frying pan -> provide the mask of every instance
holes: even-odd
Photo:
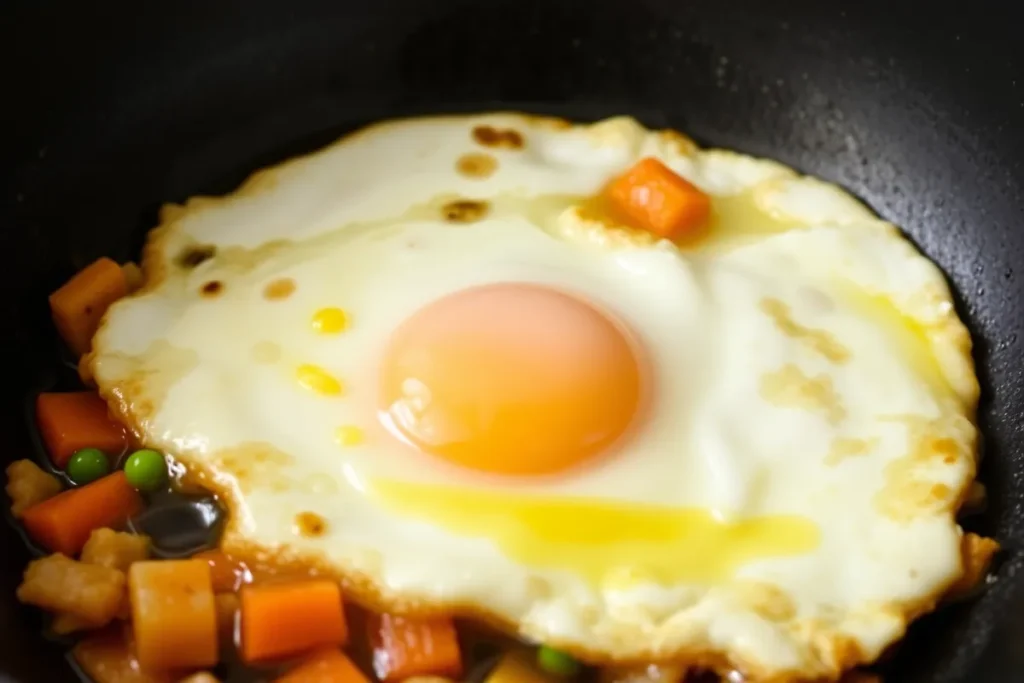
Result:
[[[999,683],[1024,680],[1024,576],[1022,569],[1024,478],[1024,329],[1024,55],[1010,4],[983,0],[961,3],[861,0],[857,2],[734,0],[509,1],[411,0],[167,1],[18,0],[0,10],[2,160],[0,336],[4,348],[0,416],[3,459],[21,458],[32,448],[24,410],[26,396],[60,366],[59,346],[47,315],[45,295],[74,271],[101,255],[134,258],[161,202],[233,189],[250,170],[321,145],[364,122],[396,115],[517,108],[587,120],[627,112],[653,127],[675,127],[705,143],[772,158],[845,186],[899,226],[948,274],[975,340],[984,395],[980,416],[990,502],[986,514],[965,521],[969,527],[997,537],[1006,548],[992,584],[975,601],[946,608],[916,624],[885,670],[888,681]],[[74,680],[60,644],[43,640],[36,613],[17,604],[13,592],[29,555],[14,528],[0,523],[0,681],[39,682]]]

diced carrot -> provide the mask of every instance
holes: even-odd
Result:
[[[364,683],[368,680],[353,662],[344,654],[340,651],[334,648],[318,651],[306,659],[301,664],[284,675],[276,679],[274,683]]]
[[[216,608],[212,587],[209,565],[201,560],[190,559],[135,562],[129,570],[129,592],[132,609],[132,620],[137,653],[141,664],[150,669],[197,668],[213,666],[218,661],[218,634]]]
[[[84,546],[93,530],[105,527],[119,527],[142,509],[143,503],[139,494],[129,483],[123,471],[117,471],[85,486],[68,490],[25,510],[22,515],[22,522],[32,539],[49,550],[75,557]]]
[[[680,238],[698,231],[706,225],[710,214],[711,205],[709,196],[656,159],[649,157],[643,159],[608,185],[606,195],[614,208],[636,227],[643,229],[663,238]]]
[[[303,581],[245,586],[241,592],[241,655],[245,662],[261,662],[294,655],[320,646],[340,646],[346,642],[348,633],[339,585],[332,580],[311,579]]]
[[[128,290],[125,275],[120,266],[110,258],[100,258],[79,272],[66,283],[50,295],[49,300],[52,315],[56,326],[61,336],[73,352],[79,355],[88,351],[93,337],[106,310],[112,303],[125,296]]]
[[[213,549],[200,552],[192,557],[206,562],[210,565],[214,592],[221,593],[236,591],[244,584],[251,582],[251,575],[244,563],[229,556],[220,550]]]
[[[370,615],[368,620],[369,640],[372,650],[374,672],[381,681],[394,681],[420,675],[440,675],[457,676],[461,674],[462,666],[460,650],[453,621],[445,617],[421,619],[402,617],[388,614]]]
[[[110,417],[106,403],[96,392],[87,391],[64,393],[41,393],[36,400],[36,419],[44,442],[55,466],[63,469],[74,452],[83,448],[94,447],[110,454],[119,454],[127,445],[127,433],[122,425]]]

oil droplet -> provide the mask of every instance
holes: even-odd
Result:
[[[323,334],[336,334],[345,330],[349,322],[348,317],[342,309],[335,307],[328,307],[317,310],[314,314],[311,321],[311,325],[316,332]]]
[[[289,297],[296,290],[296,284],[294,280],[290,278],[279,278],[267,284],[263,291],[263,296],[268,300],[282,300]]]
[[[296,371],[296,376],[299,383],[305,388],[316,393],[324,395],[341,395],[343,388],[341,382],[321,367],[311,364],[303,364],[298,367]]]
[[[338,445],[346,447],[358,445],[364,441],[364,434],[363,430],[356,426],[352,425],[345,425],[337,428],[335,432],[335,440]]]

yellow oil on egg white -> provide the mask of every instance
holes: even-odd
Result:
[[[399,481],[374,481],[371,492],[398,514],[444,526],[461,535],[490,539],[509,557],[529,567],[566,570],[598,587],[616,576],[631,575],[665,584],[679,583],[716,584],[733,578],[737,569],[754,560],[801,555],[819,547],[821,530],[811,519],[794,515],[775,515],[725,522],[709,510],[567,498],[534,497],[454,487],[427,486]]]

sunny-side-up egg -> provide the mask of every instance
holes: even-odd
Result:
[[[112,307],[94,342],[90,365],[101,392],[147,444],[165,450],[221,495],[231,517],[222,543],[230,552],[313,566],[342,578],[350,597],[377,607],[474,615],[596,663],[660,659],[746,672],[754,680],[829,678],[884,651],[963,574],[956,512],[975,474],[977,388],[967,335],[940,272],[898,234],[841,190],[768,161],[698,148],[681,134],[648,131],[627,117],[589,125],[503,114],[401,121],[369,127],[319,152],[258,173],[232,195],[167,207],[144,252],[145,287]],[[636,161],[651,155],[711,196],[711,219],[699,238],[676,244],[616,223],[594,197]]]

